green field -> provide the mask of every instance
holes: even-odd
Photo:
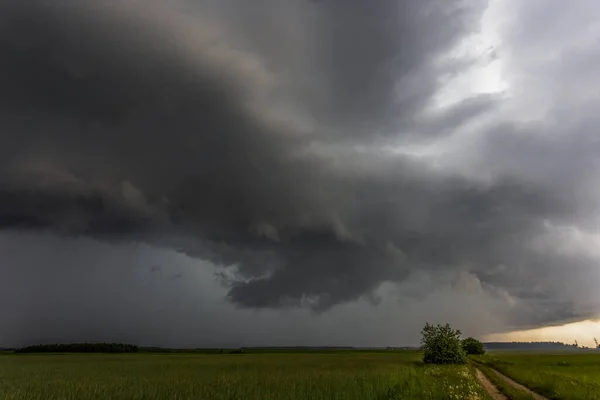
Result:
[[[377,352],[349,351],[311,354],[294,353],[234,354],[184,354],[68,355],[46,354],[0,355],[0,399],[56,400],[79,399],[212,399],[216,400],[253,399],[267,400],[306,399],[358,399],[362,400],[415,399],[487,399],[483,390],[474,379],[471,366],[426,366],[421,363],[421,355],[415,352]]]
[[[502,352],[496,352],[483,356],[474,357],[478,361],[483,362],[533,390],[552,399],[562,399],[587,400],[600,399],[600,352],[543,354],[527,352],[512,353]]]

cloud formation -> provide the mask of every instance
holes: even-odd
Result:
[[[593,59],[597,50],[592,42],[552,43],[539,33],[546,27],[523,22],[541,9],[539,4],[507,6],[500,14],[520,29],[500,29],[503,40],[496,50],[510,85],[509,94],[470,93],[449,105],[439,105],[440,93],[464,72],[483,63],[480,55],[459,58],[453,52],[482,29],[481,17],[499,2],[396,0],[257,1],[145,2],[5,1],[0,14],[0,128],[4,134],[0,154],[0,225],[9,235],[40,232],[70,240],[84,236],[116,247],[139,242],[154,248],[171,249],[216,265],[228,299],[241,308],[268,309],[306,308],[320,313],[361,300],[376,304],[381,285],[396,285],[403,305],[442,288],[483,294],[506,327],[538,326],[597,316],[598,296],[590,280],[596,278],[597,205],[594,95],[580,83],[593,78]],[[567,35],[583,11],[556,15]],[[563,62],[540,65],[538,60],[560,56]],[[418,276],[430,277],[421,289]]]

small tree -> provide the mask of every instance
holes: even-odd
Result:
[[[424,354],[423,361],[428,364],[462,364],[466,362],[466,353],[462,345],[460,338],[461,334],[460,330],[455,330],[448,324],[435,326],[427,323],[421,332],[422,337],[421,342],[421,349]]]
[[[462,341],[462,346],[465,351],[467,355],[481,355],[485,354],[485,350],[482,342],[478,340],[471,337],[467,338]]]

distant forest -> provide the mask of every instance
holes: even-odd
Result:
[[[17,349],[0,348],[0,351],[13,351],[17,353],[135,353],[139,352],[150,353],[154,352],[161,353],[190,353],[223,354],[258,353],[285,352],[310,352],[365,351],[386,351],[409,350],[417,350],[418,348],[405,347],[369,348],[343,347],[308,347],[303,346],[291,347],[258,347],[236,348],[211,348],[181,349],[154,347],[139,347],[135,345],[116,343],[71,343],[69,344],[49,344],[29,346]],[[484,347],[488,350],[575,350],[588,349],[575,344],[567,344],[560,342],[485,342]]]
[[[16,353],[134,353],[139,351],[138,346],[118,343],[72,343],[70,344],[51,344],[27,346],[13,351]]]
[[[516,350],[523,349],[521,350],[532,349],[532,350],[539,349],[554,349],[559,350],[580,349],[583,347],[580,347],[575,344],[567,344],[560,342],[553,342],[547,341],[549,342],[488,342],[484,343],[484,347],[489,350]]]

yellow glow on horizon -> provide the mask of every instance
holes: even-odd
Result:
[[[494,334],[486,336],[483,340],[488,341],[558,341],[570,344],[577,340],[580,346],[596,347],[593,340],[595,336],[600,341],[600,321],[596,320],[586,320],[559,326],[553,326],[528,330]]]

